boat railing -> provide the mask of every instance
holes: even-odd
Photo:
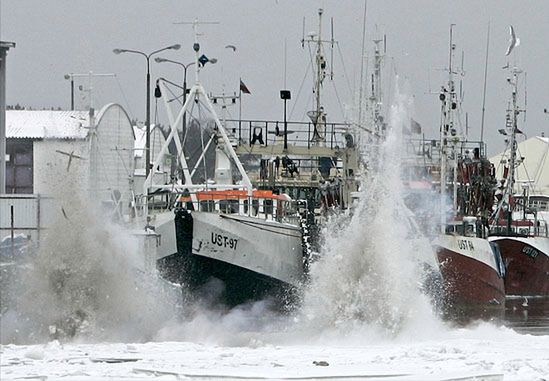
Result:
[[[405,152],[408,157],[420,158],[426,161],[436,162],[440,161],[440,141],[435,139],[425,139],[411,138],[406,140],[405,148]],[[472,158],[476,154],[480,158],[486,157],[486,144],[481,141],[459,141],[453,144],[458,154],[459,159],[470,157]]]
[[[318,186],[320,183],[343,176],[343,164],[341,160],[329,157],[291,158],[286,156],[282,157],[277,157],[269,159],[261,159],[258,166],[254,170],[250,170],[248,174],[252,183],[264,189],[282,184],[298,184],[304,186]]]
[[[269,146],[283,141],[284,137],[284,121],[270,120],[226,120],[226,129],[234,135],[240,144]],[[287,121],[287,141],[289,145],[306,146],[309,148],[315,143],[314,138],[315,127],[312,122],[303,122]],[[331,149],[346,147],[346,140],[345,135],[351,131],[351,124],[339,123],[325,123],[324,138],[324,144]]]
[[[298,203],[293,200],[285,200],[280,198],[265,196],[252,196],[237,194],[224,194],[220,192],[213,192],[210,194],[197,192],[195,197],[191,197],[190,193],[180,196],[175,205],[176,208],[184,208],[191,211],[196,211],[229,215],[235,215],[252,217],[269,221],[276,221],[295,225],[299,225],[300,217],[298,210]]]
[[[490,228],[490,234],[495,235],[507,235],[511,236],[534,237],[549,237],[549,230],[546,222],[541,220],[518,220],[511,222],[510,231],[506,221],[499,221],[499,223],[495,225]]]

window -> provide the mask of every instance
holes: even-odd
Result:
[[[219,204],[221,213],[232,214],[236,214],[238,213],[239,205],[238,200],[230,199],[232,200],[220,200]]]
[[[9,159],[6,164],[6,193],[33,194],[33,142],[29,139],[8,139],[6,143],[6,154],[8,155]]]
[[[207,212],[213,212],[215,209],[215,202],[212,200],[204,200],[200,201],[200,211]]]
[[[252,199],[252,215],[256,217],[259,211],[259,200],[257,199]]]
[[[273,200],[271,199],[265,199],[264,202],[264,213],[267,215],[272,215],[273,213]]]

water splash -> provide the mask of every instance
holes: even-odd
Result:
[[[355,334],[357,329],[379,332],[382,336],[393,337],[425,325],[426,321],[436,323],[429,299],[420,291],[423,275],[418,253],[424,258],[434,258],[428,241],[411,230],[404,207],[403,197],[404,191],[401,179],[401,154],[403,146],[402,131],[409,121],[410,98],[397,92],[390,114],[390,127],[386,139],[376,152],[377,161],[370,161],[370,171],[363,176],[359,201],[351,217],[343,216],[329,224],[326,230],[326,242],[321,254],[322,260],[312,266],[312,280],[310,288],[305,294],[302,312],[306,322],[320,331],[336,330],[347,335]]]
[[[63,339],[76,339],[89,341],[106,340],[112,341],[123,340],[142,341],[150,339],[171,318],[175,316],[177,300],[173,299],[169,289],[162,286],[156,278],[145,271],[143,251],[136,238],[128,231],[95,212],[96,208],[79,186],[79,176],[74,175],[55,190],[55,196],[59,202],[57,219],[47,231],[34,261],[21,271],[15,304],[2,316],[2,342],[22,343],[41,342],[56,338]]]

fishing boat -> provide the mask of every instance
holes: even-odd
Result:
[[[143,199],[146,203],[148,227],[161,236],[161,243],[157,251],[157,266],[162,276],[173,282],[181,284],[198,293],[202,291],[210,297],[214,294],[226,305],[231,306],[271,296],[278,302],[287,303],[302,280],[304,272],[303,239],[302,220],[295,203],[288,195],[281,192],[255,189],[235,150],[237,140],[219,119],[211,101],[199,79],[199,74],[206,56],[200,52],[200,45],[196,37],[194,47],[196,62],[195,67],[196,81],[177,116],[173,114],[170,105],[169,80],[158,79],[155,95],[163,99],[169,119],[169,135],[155,159],[152,169],[145,182]],[[183,117],[187,117],[207,133],[211,135],[208,143],[202,146],[202,150],[194,155],[185,144],[186,136],[177,129]],[[162,176],[156,176],[155,171],[167,158],[171,141],[175,143],[179,170],[175,172],[168,183],[158,180]],[[205,158],[209,145],[215,144],[215,161],[212,178],[205,178],[210,171],[204,170],[198,181],[196,174],[199,167],[208,164]],[[193,168],[188,164],[190,157],[196,160]],[[194,22],[195,36],[199,22]],[[183,177],[177,179],[177,173],[181,173]],[[209,129],[204,128],[208,124],[214,127]]]
[[[446,309],[452,312],[485,309],[491,306],[500,307],[504,306],[505,296],[503,278],[505,270],[497,247],[488,241],[488,221],[492,208],[495,184],[493,168],[488,160],[484,158],[482,145],[471,150],[466,149],[466,141],[458,135],[459,119],[457,114],[460,103],[453,78],[456,69],[453,65],[455,46],[452,40],[452,27],[450,27],[449,79],[446,87],[442,87],[439,97],[442,103],[442,112],[440,136],[440,230],[432,243],[437,253],[440,270],[443,278]]]
[[[507,147],[500,162],[504,166],[503,175],[498,193],[499,202],[493,215],[489,240],[499,246],[507,271],[505,279],[506,295],[531,296],[549,296],[549,227],[543,211],[549,200],[549,196],[537,195],[530,195],[531,181],[524,181],[522,194],[517,188],[516,169],[524,162],[524,158],[517,156],[517,135],[522,133],[518,127],[518,115],[526,110],[518,107],[518,84],[521,71],[517,68],[513,68],[508,82],[512,87],[512,96],[507,112],[505,129],[499,131],[506,136]]]

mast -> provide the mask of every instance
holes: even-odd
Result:
[[[450,24],[450,41],[449,64],[448,70],[449,74],[447,88],[443,86],[440,93],[439,98],[442,102],[441,111],[442,115],[440,131],[441,163],[440,179],[441,185],[441,198],[440,202],[441,214],[441,233],[445,233],[446,217],[445,212],[446,208],[448,165],[448,161],[451,160],[452,164],[451,172],[453,185],[453,190],[452,194],[453,198],[453,210],[455,210],[457,199],[457,195],[456,178],[457,174],[456,169],[456,160],[454,143],[449,144],[449,140],[454,140],[457,134],[454,124],[454,113],[457,108],[457,104],[453,74],[453,67],[452,67],[455,49],[453,41],[453,26],[456,24]]]
[[[322,43],[330,43],[332,47],[336,42],[332,36],[330,40],[322,40],[322,18],[323,10],[321,7],[318,11],[319,20],[318,23],[318,34],[316,35],[313,33],[302,39],[302,47],[306,42],[315,47],[315,70],[313,90],[314,94],[314,109],[308,112],[307,113],[314,127],[313,135],[311,141],[316,144],[322,145],[325,144],[326,114],[322,105],[321,91],[323,82],[326,77],[327,62],[322,52]],[[329,78],[333,78],[333,73],[331,73]]]
[[[374,69],[372,77],[372,93],[371,97],[374,127],[374,131],[379,137],[383,137],[383,132],[384,126],[381,108],[382,106],[382,75],[381,73],[384,54],[382,54],[379,46],[381,42],[387,42],[385,37],[382,39],[377,39],[373,40],[375,45],[374,58]],[[385,51],[385,45],[384,47],[384,53]]]
[[[323,77],[323,65],[325,68],[325,63],[324,58],[322,55],[322,39],[322,18],[323,10],[321,7],[318,11],[319,18],[318,31],[318,35],[316,51],[316,56],[317,72],[315,84],[315,108],[317,115],[320,115],[321,101],[321,85]]]
[[[509,81],[512,87],[512,91],[511,108],[507,110],[507,127],[511,129],[509,132],[510,138],[510,145],[509,174],[507,184],[508,208],[507,223],[507,230],[509,234],[511,232],[512,214],[512,210],[515,179],[516,157],[517,146],[516,135],[518,128],[518,114],[524,110],[519,110],[517,102],[518,84],[518,75],[521,71],[515,67],[512,71],[512,77]]]

